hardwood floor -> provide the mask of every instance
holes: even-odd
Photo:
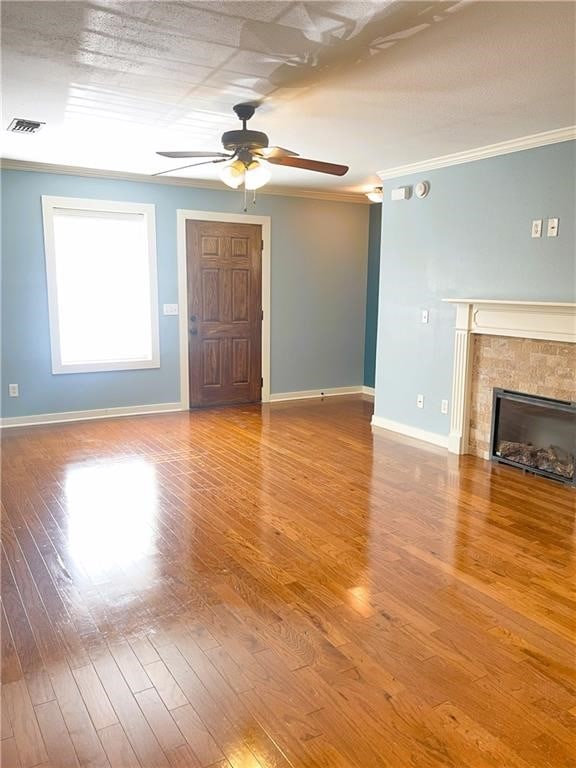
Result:
[[[575,765],[576,690],[574,633],[575,491],[554,483],[396,437],[370,434],[370,403],[352,397],[326,400],[6,430],[3,435],[2,765],[7,768],[91,766],[101,768],[394,768],[451,766],[455,768],[568,768]]]

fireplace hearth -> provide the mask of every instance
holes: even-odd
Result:
[[[576,403],[495,388],[493,394],[491,444],[491,460],[509,464],[534,473],[576,486],[575,462],[576,450]]]

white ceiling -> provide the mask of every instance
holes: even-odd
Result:
[[[250,127],[268,132],[271,142],[297,151],[304,157],[349,164],[351,172],[341,179],[300,170],[272,167],[274,184],[293,188],[350,191],[363,189],[373,181],[377,170],[575,124],[575,2],[401,2],[393,1],[221,2],[115,2],[107,0],[80,2],[25,2],[2,2],[3,130],[14,116],[47,122],[36,136],[1,133],[4,158],[148,174],[179,164],[155,156],[155,150],[220,150],[220,133],[239,126],[230,108],[237,102],[256,100],[263,102]],[[217,179],[216,167],[208,165],[177,174],[195,179]]]

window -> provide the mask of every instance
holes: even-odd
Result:
[[[159,367],[158,304],[157,293],[154,206],[150,205],[42,196],[53,373],[122,370]]]

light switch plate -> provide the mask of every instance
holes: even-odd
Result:
[[[447,399],[443,399],[441,402],[441,413],[446,415],[447,414],[448,414],[449,403]]]
[[[9,397],[19,397],[19,385],[17,384],[10,384],[8,385]]]
[[[547,228],[547,237],[558,237],[558,232],[559,218],[549,218]]]
[[[531,238],[540,238],[542,235],[542,222],[543,224],[542,218],[538,220],[532,220]]]
[[[429,312],[427,309],[423,309],[422,311],[421,309],[421,322],[426,325],[429,321]]]
[[[424,408],[424,395],[422,394],[418,394],[417,397],[417,401],[416,403],[417,407],[421,409]]]
[[[178,315],[179,311],[178,304],[163,304],[163,314],[166,315]]]

